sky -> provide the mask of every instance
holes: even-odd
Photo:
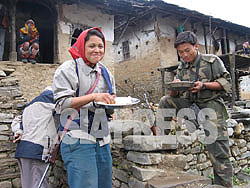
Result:
[[[250,28],[250,0],[235,0],[237,1],[231,0],[163,0],[166,2],[171,4],[175,4],[181,7],[188,8],[186,9],[194,10],[206,15],[221,19],[223,20],[233,22],[231,23],[242,25]]]

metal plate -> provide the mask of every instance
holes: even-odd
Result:
[[[165,84],[167,85],[165,85],[168,89],[173,90],[181,91],[182,90],[188,90],[190,88],[194,87],[194,82],[190,81],[182,81],[178,82],[169,82]]]
[[[115,100],[115,104],[107,104],[103,102],[95,102],[95,106],[100,107],[115,108],[124,108],[129,107],[133,105],[137,104],[141,101],[137,98],[127,97],[116,97]]]

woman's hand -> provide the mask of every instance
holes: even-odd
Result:
[[[108,93],[93,93],[93,101],[98,102],[103,102],[107,104],[114,104],[115,102],[115,95],[111,95]]]
[[[14,138],[13,143],[16,143],[20,141],[22,137],[22,135],[20,134],[18,134],[14,136],[15,140]]]

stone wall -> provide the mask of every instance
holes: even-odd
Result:
[[[0,187],[3,188],[21,187],[20,183],[20,175],[18,166],[17,161],[14,156],[16,145],[12,142],[13,136],[10,125],[15,116],[20,114],[24,108],[27,103],[41,92],[46,86],[51,85],[54,71],[58,65],[39,65],[25,64],[18,62],[1,62],[0,65]],[[50,181],[56,185],[60,185],[63,180],[60,173],[57,173],[57,167],[63,167],[62,163],[59,159],[56,164],[54,168],[50,172]],[[60,182],[56,181],[56,177],[60,178]],[[67,173],[64,173],[65,178]]]
[[[0,170],[0,188],[7,188],[16,187],[20,187],[20,179],[19,170],[17,164],[17,160],[13,158],[14,154],[16,145],[12,143],[13,138],[11,130],[10,125],[15,115],[19,113],[19,110],[23,109],[24,105],[25,105],[26,101],[22,96],[22,94],[19,89],[18,83],[18,79],[16,77],[8,76],[10,73],[10,75],[16,70],[12,69],[0,69]]]
[[[151,187],[157,187],[157,184],[152,181],[160,177],[166,187],[171,187],[168,182],[169,178],[180,177],[184,175],[191,174],[204,177],[213,177],[213,172],[212,165],[209,159],[208,153],[205,145],[195,139],[194,140],[194,135],[188,135],[181,138],[176,137],[174,129],[170,134],[171,135],[155,137],[151,135],[148,123],[138,109],[121,109],[115,114],[117,119],[111,123],[111,134],[114,142],[112,146],[113,166],[114,186],[115,188],[126,187],[138,187],[142,188]],[[249,131],[250,123],[249,124],[250,111],[237,107],[237,109],[231,109],[232,118],[228,122],[228,130],[230,137],[230,146],[231,152],[230,161],[232,162],[234,169],[234,175],[241,175],[242,170],[250,166],[250,135]],[[235,119],[239,111],[243,114],[245,118]],[[187,144],[182,144],[175,140],[179,140],[184,139]],[[238,125],[244,121],[244,126],[242,127]],[[206,178],[206,184],[211,184]],[[121,135],[122,139],[118,139],[119,135]],[[117,133],[118,129],[121,133]],[[244,105],[240,107],[246,107]]]
[[[113,177],[113,187],[116,188],[137,187],[135,188],[157,187],[157,182],[161,179],[163,183],[170,182],[175,178],[175,182],[184,182],[183,177],[192,182],[200,185],[211,184],[210,179],[204,177],[212,175],[212,165],[208,158],[207,152],[204,145],[199,142],[193,142],[189,144],[178,144],[175,138],[175,131],[171,131],[171,135],[154,137],[150,130],[149,121],[142,106],[138,106],[130,109],[116,109],[114,116],[114,120],[110,123],[112,139]],[[40,93],[46,86],[51,84],[53,73],[57,65],[50,67],[43,65],[36,65],[8,62],[0,65],[0,170],[0,188],[20,187],[20,178],[19,169],[14,154],[16,145],[12,143],[13,138],[10,125],[14,117],[22,111],[25,106],[36,93]],[[245,101],[236,103],[238,106],[231,109],[232,118],[229,123],[231,155],[230,159],[234,167],[234,173],[237,175],[244,167],[249,167],[250,161],[250,150],[249,115],[248,109],[243,110],[244,107],[250,107]],[[56,163],[49,169],[49,181],[52,187],[60,187],[67,188],[67,175],[62,161],[59,154]],[[30,94],[26,89],[31,82],[34,90],[30,90]],[[21,80],[29,80],[26,78],[30,78],[30,82],[25,83]],[[34,73],[34,69],[39,69],[40,71]],[[243,128],[239,126],[239,123],[243,123]],[[26,75],[24,70],[27,70]],[[243,114],[243,119],[240,114]],[[203,177],[198,176],[203,174]],[[196,176],[189,176],[193,174]],[[43,80],[42,83],[39,79]]]

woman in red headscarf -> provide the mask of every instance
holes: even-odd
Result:
[[[61,125],[66,133],[61,144],[61,150],[62,158],[66,167],[68,175],[68,183],[71,188],[112,188],[112,161],[110,149],[110,137],[107,124],[107,119],[106,115],[112,112],[102,109],[96,109],[93,102],[102,102],[110,104],[114,102],[115,84],[113,76],[101,62],[105,53],[105,39],[102,31],[98,28],[92,28],[82,32],[73,46],[69,50],[73,59],[65,62],[56,70],[53,82],[53,90],[56,103],[56,111],[61,114]],[[72,122],[67,118],[71,115],[71,111],[74,111],[76,115],[71,116]]]

